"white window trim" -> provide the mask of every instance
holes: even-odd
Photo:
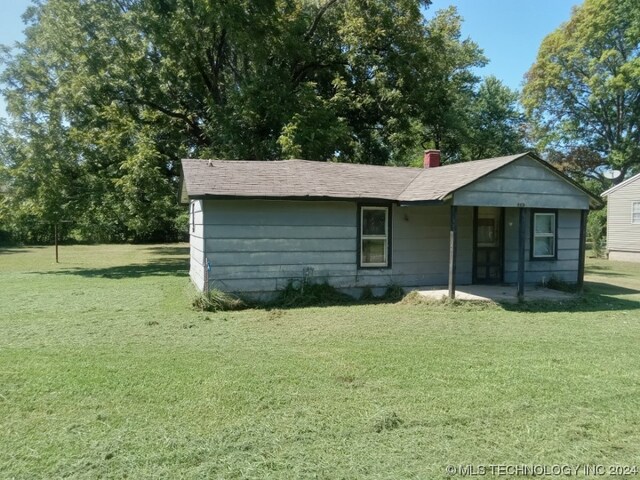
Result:
[[[557,232],[556,223],[557,221],[555,212],[534,212],[533,233],[533,245],[531,245],[532,253],[533,258],[555,258],[557,246]],[[548,255],[540,255],[535,253],[535,242],[536,238],[553,238],[553,250],[552,254]],[[536,232],[536,224],[538,216],[545,216],[548,215],[553,216],[552,224],[553,228],[553,233],[540,233]]]
[[[389,240],[388,236],[389,230],[389,207],[367,206],[362,206],[360,213],[360,267],[388,267],[389,261],[389,251],[388,253],[389,245]],[[379,210],[385,212],[385,235],[366,235],[363,233],[364,221],[364,210]],[[384,240],[384,254],[385,262],[381,263],[364,263],[363,248],[364,240]]]
[[[631,224],[640,224],[640,218],[637,222],[635,219],[635,215],[636,213],[635,208],[636,204],[640,206],[640,200],[636,200],[638,201],[632,201],[631,207]],[[640,208],[638,208],[638,214],[640,214]]]

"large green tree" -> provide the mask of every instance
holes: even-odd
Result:
[[[640,4],[635,0],[586,0],[583,5],[575,8],[570,20],[544,39],[534,65],[528,73],[523,93],[526,110],[536,127],[533,133],[540,149],[549,153],[550,158],[583,180],[593,179],[603,188],[607,183],[602,173],[609,169],[621,170],[622,174],[616,181],[621,181],[640,169]]]
[[[467,105],[465,117],[465,131],[463,136],[462,157],[468,159],[479,159],[519,153],[527,149],[525,138],[526,122],[522,111],[519,105],[519,96],[517,92],[510,89],[494,76],[489,76],[483,80]]]
[[[430,0],[235,0],[41,0],[25,13],[26,38],[11,55],[6,55],[2,79],[11,119],[8,130],[14,147],[2,153],[4,169],[10,179],[13,202],[5,202],[4,214],[15,224],[27,225],[27,217],[42,224],[58,219],[73,220],[72,227],[79,237],[93,240],[162,239],[181,229],[175,223],[181,211],[174,200],[179,159],[187,156],[265,160],[296,157],[370,163],[408,163],[424,145],[439,145],[450,159],[463,159],[469,101],[476,95],[479,80],[471,71],[486,61],[477,45],[460,37],[461,20],[454,9],[442,10],[427,22],[422,15]],[[44,178],[57,179],[51,188]]]

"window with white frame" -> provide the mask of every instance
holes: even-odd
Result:
[[[556,250],[556,212],[534,212],[532,235],[532,242],[533,246],[532,255],[533,258],[555,258]]]
[[[388,255],[389,245],[389,211],[388,207],[372,207],[362,206],[360,213],[360,267],[387,267],[389,263]]]
[[[195,202],[192,201],[191,206],[191,216],[192,232],[195,232]]]
[[[632,223],[635,224],[640,224],[640,201],[634,201],[632,204]]]

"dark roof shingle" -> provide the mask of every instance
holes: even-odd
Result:
[[[398,200],[406,202],[441,200],[451,193],[520,158],[528,154],[515,155],[460,163],[427,169],[417,169],[421,172],[402,193]]]
[[[406,202],[433,201],[441,200],[454,191],[527,154],[516,155],[449,165],[429,169],[295,160],[266,161],[218,160],[204,160],[186,159],[182,161],[183,187],[182,199],[204,197],[298,198],[376,199]]]

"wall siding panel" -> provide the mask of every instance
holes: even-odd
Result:
[[[203,202],[199,200],[191,200],[189,207],[189,218],[190,246],[190,278],[199,290],[203,290],[205,282],[204,279],[204,254],[205,248],[203,218]]]
[[[357,204],[353,202],[316,202],[248,200],[206,200],[202,225],[204,254],[199,249],[200,236],[196,236],[192,242],[192,268],[202,272],[196,279],[204,278],[205,256],[211,263],[210,286],[232,292],[262,295],[284,287],[290,280],[299,281],[307,271],[315,281],[326,281],[339,288],[385,287],[395,283],[405,286],[415,286],[444,284],[448,281],[449,217],[450,207],[408,207],[392,206],[392,268],[361,269],[357,267]],[[472,208],[459,208],[459,239],[457,280],[459,284],[471,283]]]
[[[589,209],[589,200],[586,194],[534,160],[525,157],[506,166],[494,173],[467,186],[455,193],[454,202],[458,205],[471,205],[512,207],[521,204],[529,208],[546,208]]]
[[[530,231],[531,211],[527,209],[526,220],[525,263],[525,282],[539,284],[553,276],[564,281],[572,283],[577,281],[579,261],[580,217],[580,210],[558,210],[557,250],[557,260],[530,260]],[[517,279],[518,237],[518,208],[507,208],[505,220],[505,283],[515,283]]]
[[[640,202],[640,178],[622,187],[608,195],[607,200],[607,249],[609,252],[610,258],[631,261],[640,261],[640,256],[627,254],[634,252],[640,252],[640,224],[632,224],[632,208],[633,202]]]

